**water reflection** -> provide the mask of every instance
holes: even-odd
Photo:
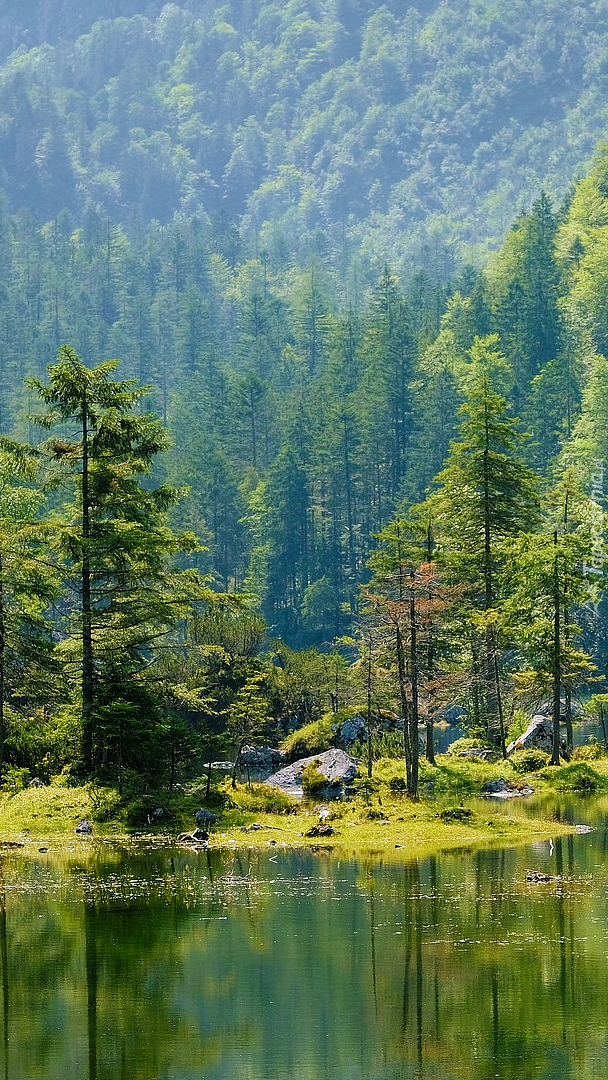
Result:
[[[383,857],[344,862],[322,853],[280,853],[274,862],[256,851],[196,854],[163,850],[132,853],[103,848],[45,855],[4,854],[0,882],[0,958],[2,966],[2,1063],[5,1080],[181,1080],[204,1079],[297,1080],[485,1080],[514,1077],[589,1080],[604,1077],[608,1038],[605,1025],[608,965],[608,876],[604,804],[569,804],[560,812],[598,821],[598,831],[524,849],[480,851],[470,855],[443,855],[408,864]],[[542,870],[556,880],[537,886],[526,883],[526,867]]]

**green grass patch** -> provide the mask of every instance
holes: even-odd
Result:
[[[608,791],[608,776],[586,762],[582,761],[563,766],[559,769],[551,767],[546,768],[542,773],[543,778],[550,781],[552,787],[559,791],[569,791],[584,794],[591,794]]]
[[[334,714],[328,713],[318,720],[305,725],[293,732],[283,740],[281,747],[289,756],[295,760],[325,751],[334,745],[335,731],[335,723]]]
[[[0,797],[0,835],[2,839],[12,839],[24,835],[44,836],[73,834],[76,826],[83,819],[94,820],[96,813],[96,800],[94,791],[88,785],[84,787],[69,787],[51,785],[40,788],[27,788],[13,794],[3,793]],[[109,789],[104,789],[104,798],[107,802],[112,801],[115,812],[118,807],[118,795]]]
[[[132,833],[155,834],[168,843],[180,833],[194,829],[196,809],[205,806],[221,815],[217,824],[210,827],[210,844],[215,847],[230,845],[303,847],[317,842],[303,835],[319,820],[314,797],[297,801],[277,789],[263,784],[233,786],[226,779],[206,796],[206,777],[201,777],[176,791],[135,792],[120,796],[114,789],[92,784],[74,787],[59,783],[0,794],[0,840],[73,836],[77,823],[85,817],[93,823],[95,836],[120,838]],[[547,838],[569,831],[569,827],[544,817],[510,816],[495,804],[467,804],[468,797],[480,795],[485,780],[500,777],[518,783],[522,775],[510,760],[490,763],[441,755],[434,766],[420,760],[420,800],[412,801],[405,792],[404,762],[387,757],[375,763],[371,784],[363,768],[355,783],[356,795],[348,800],[329,802],[329,821],[336,833],[326,841],[338,850],[355,855],[356,851],[402,849],[413,854],[455,847],[502,843],[508,844],[536,838]],[[570,792],[603,795],[608,791],[608,755],[599,758],[578,760],[529,774],[536,792]],[[164,809],[160,817],[153,816],[156,808]],[[261,827],[247,832],[252,824]]]

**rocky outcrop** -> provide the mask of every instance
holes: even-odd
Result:
[[[362,713],[358,713],[346,720],[335,729],[335,741],[337,746],[346,750],[357,741],[363,743],[367,742],[368,733],[366,720]],[[392,733],[403,732],[404,723],[402,718],[396,717],[384,716],[378,725],[376,718],[374,718],[374,732]],[[426,727],[422,724],[419,729],[419,744],[421,752],[424,753],[426,745]]]
[[[456,757],[477,760],[484,762],[493,762],[498,760],[498,755],[493,751],[489,749],[480,747],[469,747],[456,752]]]
[[[343,722],[336,730],[336,742],[339,747],[345,749],[357,741],[363,742],[367,740],[367,726],[366,721],[361,713],[358,713]]]
[[[488,797],[504,799],[534,794],[534,789],[527,783],[515,784],[502,778],[489,780],[482,786],[482,794]]]
[[[241,751],[239,763],[242,768],[247,768],[255,771],[266,772],[275,770],[287,761],[287,757],[284,752],[268,746],[261,746],[245,745]]]
[[[532,719],[526,731],[510,743],[506,748],[507,756],[518,750],[531,748],[539,749],[551,754],[553,749],[553,724],[551,719],[542,713],[537,713]],[[569,758],[565,739],[560,738],[560,754],[564,757]]]
[[[207,844],[209,840],[209,834],[206,830],[202,830],[197,828],[197,829],[190,833],[182,833],[177,837],[177,842],[181,844],[191,844],[195,845],[202,844]]]
[[[356,776],[358,769],[358,762],[351,756],[338,748],[333,748],[322,753],[303,758],[282,769],[268,777],[265,782],[293,796],[303,796],[302,773],[307,766],[316,763],[319,771],[328,781],[327,788],[317,794],[324,798],[339,797]]]

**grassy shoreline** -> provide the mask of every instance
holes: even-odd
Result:
[[[435,767],[422,765],[420,801],[414,802],[391,791],[391,778],[401,775],[402,763],[384,758],[375,766],[373,790],[345,801],[328,804],[332,836],[305,835],[320,819],[313,800],[295,802],[263,785],[239,785],[234,791],[227,782],[215,789],[209,806],[221,813],[219,822],[209,829],[209,848],[327,848],[345,856],[365,852],[392,852],[415,856],[449,849],[515,845],[571,833],[576,826],[552,818],[550,809],[529,807],[523,815],[514,814],[499,800],[479,800],[484,782],[501,777],[514,784],[530,783],[539,795],[608,793],[608,757],[580,761],[522,776],[509,762],[486,763],[442,756]],[[50,843],[57,846],[74,838],[76,824],[85,817],[93,824],[93,836],[108,842],[147,842],[175,844],[180,833],[193,830],[195,809],[205,804],[203,778],[176,792],[155,792],[129,799],[112,789],[89,784],[77,788],[57,784],[0,794],[0,845]],[[164,808],[157,822],[153,814],[156,807]]]

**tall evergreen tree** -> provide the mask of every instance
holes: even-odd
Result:
[[[54,514],[55,545],[62,562],[70,595],[67,612],[68,642],[73,642],[76,633],[82,704],[82,758],[85,772],[90,775],[103,756],[97,711],[104,680],[118,680],[126,689],[143,662],[142,650],[175,617],[175,593],[168,589],[168,558],[184,547],[184,539],[175,535],[167,525],[166,512],[177,494],[172,488],[144,486],[156,455],[168,445],[167,433],[157,419],[138,410],[146,390],[130,381],[111,378],[118,361],[108,361],[88,368],[68,346],[61,347],[57,362],[48,368],[48,383],[29,381],[47,409],[36,418],[41,427],[60,430],[49,437],[44,449],[54,470],[53,483],[67,486],[70,500]]]
[[[439,557],[455,580],[466,583],[472,609],[485,615],[484,677],[486,722],[491,725],[500,722],[501,704],[496,662],[496,643],[492,620],[486,619],[498,599],[497,572],[503,559],[500,543],[507,537],[532,528],[538,516],[538,500],[535,477],[522,460],[522,438],[515,419],[509,415],[506,399],[496,387],[508,373],[504,359],[496,348],[496,335],[475,341],[471,351],[471,367],[467,383],[465,400],[459,411],[463,418],[458,437],[452,444],[445,467],[436,478],[437,489],[429,497],[439,548]]]
[[[39,519],[40,497],[31,485],[34,473],[34,457],[26,448],[4,440],[0,446],[0,778],[2,777],[7,729],[7,706],[27,699],[30,706],[42,697],[49,702],[53,680],[51,627],[45,612],[57,593],[57,581],[44,551],[44,529]]]

